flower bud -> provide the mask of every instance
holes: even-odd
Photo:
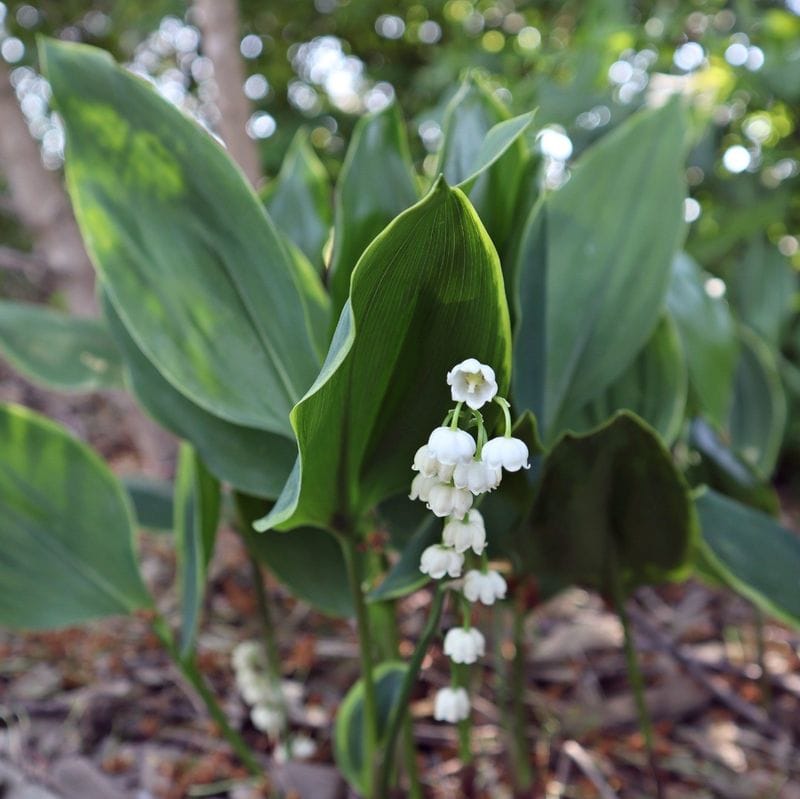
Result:
[[[485,638],[476,628],[452,628],[446,635],[444,641],[444,654],[450,657],[455,663],[472,664],[481,656],[485,655]]]
[[[467,693],[464,688],[455,688],[447,687],[437,691],[434,704],[434,718],[438,721],[444,721],[450,723],[456,723],[469,717],[470,705]]]
[[[465,577],[462,591],[465,597],[471,602],[479,601],[485,605],[493,605],[496,600],[506,598],[507,586],[505,579],[496,571],[490,571],[483,573],[477,570],[470,570]]]

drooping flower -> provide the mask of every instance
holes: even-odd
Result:
[[[478,658],[485,654],[485,638],[475,627],[468,628],[452,628],[445,636],[443,648],[445,655],[449,656],[455,663],[470,664],[476,662]]]
[[[451,518],[446,522],[443,531],[443,542],[445,546],[453,548],[456,552],[463,553],[471,548],[475,554],[481,555],[486,545],[486,534],[484,520],[479,510],[472,508],[463,519]]]
[[[438,517],[443,518],[449,516],[453,516],[457,518],[463,518],[471,508],[473,499],[472,494],[464,489],[459,489],[451,485],[438,483],[428,491],[427,507]]]
[[[261,731],[266,733],[271,737],[277,736],[281,731],[283,727],[283,715],[274,705],[260,703],[255,705],[251,710],[250,717],[254,726]]]
[[[473,460],[466,463],[459,463],[454,468],[452,479],[455,486],[462,489],[467,489],[476,496],[496,488],[500,483],[503,471],[498,467],[493,467],[481,460]]]
[[[449,371],[447,375],[447,382],[451,387],[451,396],[454,401],[466,403],[469,407],[475,410],[480,408],[497,394],[498,388],[493,369],[474,358],[468,358]]]
[[[444,721],[450,723],[456,723],[468,718],[470,710],[469,698],[465,689],[461,687],[457,688],[447,687],[437,691],[434,704],[434,718],[438,721]]]
[[[438,544],[427,547],[423,552],[420,561],[420,570],[434,579],[440,579],[446,575],[454,579],[461,576],[464,562],[464,556],[450,548]]]
[[[298,734],[291,737],[291,758],[294,760],[307,760],[313,757],[317,751],[317,743],[311,738],[302,734]],[[281,764],[286,763],[289,759],[289,748],[285,743],[281,743],[274,748],[273,757],[276,763]]]
[[[431,489],[441,483],[436,476],[428,476],[421,473],[414,477],[412,481],[411,488],[409,495],[409,499],[414,500],[419,499],[424,502],[428,502]]]
[[[236,672],[236,685],[242,697],[248,705],[253,705],[274,699],[274,692],[271,684],[265,673],[253,670],[245,669]]]
[[[421,476],[436,477],[443,482],[448,482],[452,477],[455,466],[454,464],[444,464],[434,457],[427,444],[419,448],[415,455],[412,469],[419,472]]]
[[[519,439],[507,435],[490,439],[482,448],[481,459],[491,467],[500,467],[514,473],[522,468],[531,468],[528,461],[529,455],[527,445]]]
[[[496,600],[506,598],[507,586],[505,579],[498,572],[491,570],[484,573],[477,570],[469,570],[465,576],[463,588],[463,595],[471,602],[479,601],[485,605],[493,605]]]
[[[472,436],[465,431],[442,426],[434,429],[430,435],[427,445],[430,455],[442,464],[447,465],[454,465],[471,460],[476,450],[476,443]]]

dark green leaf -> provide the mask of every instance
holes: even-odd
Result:
[[[206,410],[233,423],[290,435],[288,412],[314,379],[319,366],[306,320],[305,288],[260,201],[225,152],[211,136],[129,72],[115,65],[103,50],[48,40],[41,46],[56,105],[65,122],[67,138],[66,168],[68,185],[84,239],[115,306],[139,348],[170,383]]]
[[[140,476],[125,476],[122,481],[133,506],[137,526],[156,531],[171,531],[173,527],[174,512],[173,507],[173,487],[171,483]]]
[[[334,756],[338,767],[349,784],[362,794],[365,792],[366,770],[363,723],[364,707],[364,693],[363,680],[359,680],[351,687],[337,712],[334,730]],[[407,667],[402,662],[385,662],[374,668],[374,676],[376,692],[378,741],[382,741],[392,707],[400,691]]]
[[[440,421],[450,402],[445,377],[448,370],[466,357],[474,357],[494,367],[502,394],[508,382],[510,354],[509,320],[497,255],[475,213],[462,193],[439,181],[426,198],[396,219],[370,246],[354,272],[350,299],[343,311],[327,359],[314,386],[291,413],[301,453],[276,507],[258,529],[288,529],[303,525],[336,528],[350,532],[359,516],[383,499],[408,488],[413,454]]]
[[[560,423],[556,426],[580,433],[593,429],[607,420],[618,410],[625,409],[633,411],[658,432],[667,444],[673,443],[681,429],[686,402],[688,375],[682,347],[675,324],[669,315],[665,315],[645,346],[626,370],[605,391],[574,414],[570,419]]]
[[[49,420],[19,406],[0,405],[0,563],[0,624],[16,629],[52,629],[149,607],[153,604],[139,576],[132,544],[133,520],[129,502],[119,482],[95,453]]]
[[[731,406],[733,383],[739,349],[734,321],[724,297],[711,295],[706,289],[711,276],[703,271],[688,255],[681,253],[674,259],[671,282],[667,298],[667,305],[677,324],[686,355],[689,372],[690,395],[694,404],[718,429],[723,429]]]
[[[278,496],[292,467],[297,452],[296,445],[288,438],[261,430],[233,424],[202,409],[168,383],[137,347],[108,299],[103,296],[103,308],[111,331],[125,358],[131,383],[138,399],[155,420],[178,436],[191,442],[211,472],[219,479],[230,483],[237,489],[272,499]]]
[[[564,435],[547,458],[532,515],[532,534],[541,551],[543,571],[571,582],[599,590],[606,595],[611,595],[615,570],[619,573],[626,591],[640,585],[679,579],[688,575],[697,524],[688,489],[659,438],[646,424],[627,411],[622,411],[607,425],[585,436]]]
[[[106,328],[100,320],[72,316],[43,306],[0,300],[0,351],[16,369],[31,380],[48,388],[67,391],[90,391],[107,388],[119,388],[122,384],[122,363],[120,354]]]
[[[278,177],[264,190],[264,203],[277,228],[299,248],[319,272],[323,266],[323,247],[328,237],[332,222],[332,191],[330,179],[322,163],[309,143],[307,131],[301,127],[297,132],[285,156]]]
[[[190,445],[184,442],[180,449],[175,484],[174,521],[179,598],[181,610],[181,652],[185,656],[192,652],[199,623],[199,619],[205,590],[207,566],[213,553],[220,512],[220,484],[207,470]]]
[[[335,201],[333,254],[330,266],[329,283],[335,313],[339,312],[347,301],[352,271],[369,244],[393,218],[417,201],[418,195],[405,127],[399,108],[394,103],[383,110],[361,118],[356,124],[343,167],[336,186]]]
[[[660,109],[636,114],[585,152],[565,186],[545,196],[533,209],[521,244],[518,271],[519,295],[513,393],[518,407],[531,409],[537,417],[546,444],[560,433],[554,424],[590,401],[621,375],[648,340],[659,320],[669,280],[671,261],[684,233],[682,168],[684,159],[685,116],[680,106],[673,102]]]
[[[725,583],[763,609],[795,627],[800,627],[800,539],[797,534],[780,525],[768,515],[746,507],[711,490],[706,490],[697,497],[696,505],[701,525],[700,553],[705,570],[710,568],[712,577]]]

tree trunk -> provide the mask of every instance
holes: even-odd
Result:
[[[195,0],[194,5],[197,21],[202,33],[202,50],[213,62],[215,78],[219,91],[217,103],[221,114],[220,133],[233,159],[239,164],[250,183],[255,186],[260,182],[262,175],[261,163],[257,143],[246,134],[246,124],[252,111],[249,101],[243,91],[245,72],[240,53],[240,26],[237,0]]]
[[[46,169],[42,163],[38,146],[30,133],[11,84],[8,66],[0,60],[0,168],[7,179],[16,215],[32,236],[37,254],[44,260],[55,275],[58,289],[63,293],[70,311],[76,315],[89,316],[98,315],[94,289],[94,272],[83,245],[81,237],[59,175]]]

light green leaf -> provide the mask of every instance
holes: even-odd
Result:
[[[137,526],[143,528],[154,531],[172,531],[174,518],[173,503],[173,486],[169,482],[138,476],[125,476],[122,481],[133,506]]]
[[[273,531],[258,534],[250,529],[242,529],[241,533],[253,554],[288,588],[292,595],[306,602],[325,615],[345,618],[354,616],[352,595],[347,576],[347,569],[340,545],[329,532],[309,527],[295,529],[289,534]],[[237,505],[247,528],[268,510],[269,505],[252,497],[236,494]]]
[[[800,628],[800,536],[779,524],[770,516],[742,505],[711,490],[705,490],[695,499],[702,530],[699,551],[701,571],[711,570],[712,577],[723,582],[769,613],[789,624]]]
[[[536,416],[546,444],[553,441],[560,431],[555,425],[596,396],[621,375],[648,340],[660,317],[669,280],[672,259],[684,233],[683,207],[684,189],[682,177],[684,156],[685,114],[679,105],[673,102],[657,110],[637,113],[585,152],[565,186],[543,197],[531,213],[520,248],[518,269],[519,291],[513,394],[519,409],[530,408]]]
[[[359,679],[350,689],[338,710],[334,728],[334,755],[338,768],[350,785],[363,795],[367,779],[364,746],[364,691],[363,680]],[[376,695],[378,743],[383,739],[392,708],[400,692],[407,666],[400,662],[383,662],[374,669]]]
[[[56,106],[64,120],[67,137],[66,167],[68,187],[84,239],[116,308],[139,348],[173,386],[201,407],[228,422],[289,435],[288,412],[314,379],[319,365],[308,326],[303,289],[288,254],[258,198],[223,149],[205,131],[161,97],[144,82],[113,63],[105,52],[84,46],[45,40],[41,45]]]
[[[512,229],[517,198],[529,155],[524,142],[520,137],[532,122],[532,114],[527,114],[511,120],[509,112],[483,81],[474,74],[469,74],[449,103],[443,121],[443,141],[437,169],[451,185],[459,185],[468,195],[498,249],[502,249]]]
[[[207,567],[213,553],[220,513],[220,484],[207,470],[190,445],[184,442],[180,449],[175,483],[174,518],[178,586],[181,611],[181,652],[185,657],[193,651],[205,589]]]
[[[680,579],[688,575],[697,525],[688,488],[659,437],[643,422],[630,412],[622,411],[608,424],[585,436],[564,435],[547,457],[532,515],[532,535],[540,550],[542,570],[569,582],[596,589],[606,595],[612,595],[614,574],[617,570],[626,591],[641,585]]]
[[[371,241],[399,214],[417,201],[418,195],[404,121],[396,104],[392,104],[382,111],[364,116],[357,122],[336,187],[335,201],[333,251],[329,274],[329,286],[335,314],[339,312],[347,300],[353,269]]]
[[[305,128],[299,128],[285,156],[278,175],[263,192],[265,206],[277,228],[302,251],[316,270],[321,271],[323,264],[323,250],[332,222],[332,185],[324,166],[309,143],[308,134]]]
[[[645,346],[626,370],[602,393],[557,427],[580,433],[593,429],[607,420],[618,410],[626,409],[634,412],[656,430],[667,444],[672,444],[680,431],[683,420],[687,394],[688,374],[680,339],[675,324],[670,315],[665,314]]]
[[[726,301],[723,297],[710,295],[705,288],[712,276],[703,271],[688,255],[681,253],[674,259],[670,286],[666,305],[676,321],[686,355],[689,372],[690,395],[693,403],[718,429],[723,429],[731,407],[733,383],[739,349],[735,325]]]
[[[510,343],[508,314],[497,255],[471,206],[462,193],[439,181],[426,198],[396,219],[368,248],[353,274],[351,296],[342,313],[327,359],[314,386],[291,413],[301,453],[286,487],[270,515],[258,525],[258,530],[308,525],[350,532],[363,513],[385,498],[408,488],[413,454],[440,421],[451,401],[445,379],[448,369],[468,356],[494,366],[502,394],[509,381]]]
[[[72,316],[43,306],[0,300],[0,351],[16,369],[31,380],[48,388],[66,391],[91,391],[108,388],[119,388],[122,384],[122,359],[105,326],[100,320]]]
[[[15,629],[52,629],[153,606],[139,575],[132,545],[133,521],[129,502],[119,482],[95,453],[51,421],[24,408],[12,405],[0,405],[0,565],[0,624]]]
[[[733,451],[752,467],[762,479],[768,480],[775,468],[780,451],[787,418],[786,398],[774,356],[769,346],[754,333],[746,328],[739,327],[741,350],[735,376],[733,399],[728,427]]]
[[[176,435],[191,442],[211,472],[220,480],[231,483],[237,489],[260,496],[273,499],[279,495],[291,470],[297,451],[296,445],[288,438],[262,430],[233,424],[210,413],[194,403],[169,384],[138,348],[115,311],[107,296],[103,295],[103,308],[109,327],[125,359],[130,382],[139,402],[155,420]]]

